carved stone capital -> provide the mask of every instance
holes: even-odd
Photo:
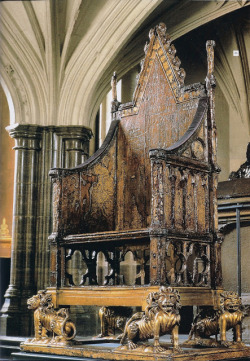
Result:
[[[79,139],[83,141],[88,141],[92,138],[93,134],[91,129],[84,126],[57,126],[53,127],[49,127],[47,128],[53,129],[55,134],[64,138],[65,139],[69,139],[73,140]]]
[[[41,143],[43,127],[34,125],[20,124],[17,124],[6,127],[6,129],[9,133],[11,137],[15,139],[15,145],[14,149],[33,150],[40,150],[41,148]]]

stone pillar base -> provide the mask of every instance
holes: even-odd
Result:
[[[33,332],[33,324],[32,315],[28,312],[18,312],[20,313],[10,314],[11,313],[1,315],[0,328],[0,332],[1,336],[18,336],[22,335],[24,337],[29,336],[34,333]]]

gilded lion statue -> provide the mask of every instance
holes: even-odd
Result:
[[[106,307],[104,306],[100,308],[99,312],[99,316],[101,323],[101,333],[97,336],[100,338],[106,337],[120,339],[121,337],[121,333],[117,336],[115,336],[116,331],[120,331],[120,333],[123,332],[126,323],[128,319],[131,315],[132,313],[130,308],[126,307]]]
[[[160,347],[159,337],[168,333],[172,335],[173,352],[182,352],[178,344],[180,319],[179,310],[181,307],[179,292],[170,287],[161,286],[158,292],[153,292],[148,295],[147,300],[147,306],[144,312],[139,312],[133,315],[127,322],[120,342],[124,344],[127,337],[128,340],[127,346],[130,351],[138,347],[137,342],[147,340],[151,338],[154,338],[153,346],[155,352],[163,352],[167,350],[161,346]]]
[[[38,292],[37,294],[27,300],[28,309],[34,310],[34,320],[35,338],[29,342],[36,342],[49,343],[50,341],[61,342],[66,342],[73,339],[76,334],[76,328],[73,322],[69,318],[69,312],[67,308],[62,308],[56,311],[52,302],[52,295],[47,293],[43,290]],[[52,334],[52,338],[49,337],[49,334]]]
[[[204,311],[203,311],[197,315],[192,325],[188,340],[187,340],[186,344],[196,344],[206,346],[218,346],[219,344],[217,341],[217,335],[220,335],[220,345],[228,347],[231,343],[227,341],[226,337],[226,333],[229,329],[233,329],[233,339],[234,343],[239,343],[237,344],[242,345],[242,321],[245,315],[245,309],[241,302],[241,298],[234,292],[230,292],[226,291],[220,294],[220,310],[210,311],[210,314],[205,315]],[[215,341],[209,337],[213,335],[216,337]],[[195,339],[192,342],[192,337]]]

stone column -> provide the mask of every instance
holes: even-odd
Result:
[[[56,167],[73,167],[83,162],[88,156],[89,140],[92,134],[90,129],[78,126],[49,126],[45,127],[32,125],[16,125],[6,128],[15,140],[15,170],[13,216],[13,229],[10,283],[5,295],[5,302],[1,311],[1,334],[13,336],[18,335],[26,336],[32,333],[31,325],[33,316],[32,312],[27,309],[27,299],[41,289],[45,289],[48,285],[49,265],[49,246],[48,237],[52,230],[52,182],[48,174],[50,169]]]
[[[30,329],[30,318],[27,311],[26,300],[34,293],[35,287],[34,273],[35,259],[35,246],[36,208],[37,186],[39,163],[39,157],[41,137],[41,128],[37,126],[25,125],[15,125],[7,128],[10,134],[15,140],[15,168],[14,189],[12,247],[11,252],[11,260],[10,283],[5,295],[5,302],[1,311],[2,315],[1,320],[1,333],[8,335],[26,335],[25,330]]]
[[[52,233],[52,180],[49,174],[50,168],[69,168],[74,167],[84,162],[89,157],[89,141],[92,135],[92,131],[86,127],[80,126],[49,126],[43,128],[41,156],[38,185],[38,195],[37,202],[38,206],[36,236],[36,260],[35,277],[37,281],[36,285],[38,290],[46,288],[49,284],[49,260],[50,256],[48,236]]]

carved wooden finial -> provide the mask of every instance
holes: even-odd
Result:
[[[165,23],[161,22],[156,28],[159,34],[160,32],[161,36],[166,37],[167,33],[166,34],[167,28],[165,24]]]
[[[115,102],[117,101],[117,77],[116,72],[114,72],[111,80],[112,96],[112,101]]]
[[[250,179],[250,141],[247,146],[246,157],[246,162],[243,163],[237,171],[234,171],[230,173],[229,178],[228,180],[232,180],[242,178],[246,178]]]
[[[214,53],[215,41],[211,40],[208,40],[206,43],[207,57],[207,61],[208,65],[206,81],[207,89],[210,89],[211,87],[215,87],[216,83],[216,81],[214,75]]]
[[[119,107],[120,103],[117,99],[117,77],[116,72],[114,72],[112,77],[111,80],[112,99],[111,104],[111,113],[113,113],[117,111]]]

